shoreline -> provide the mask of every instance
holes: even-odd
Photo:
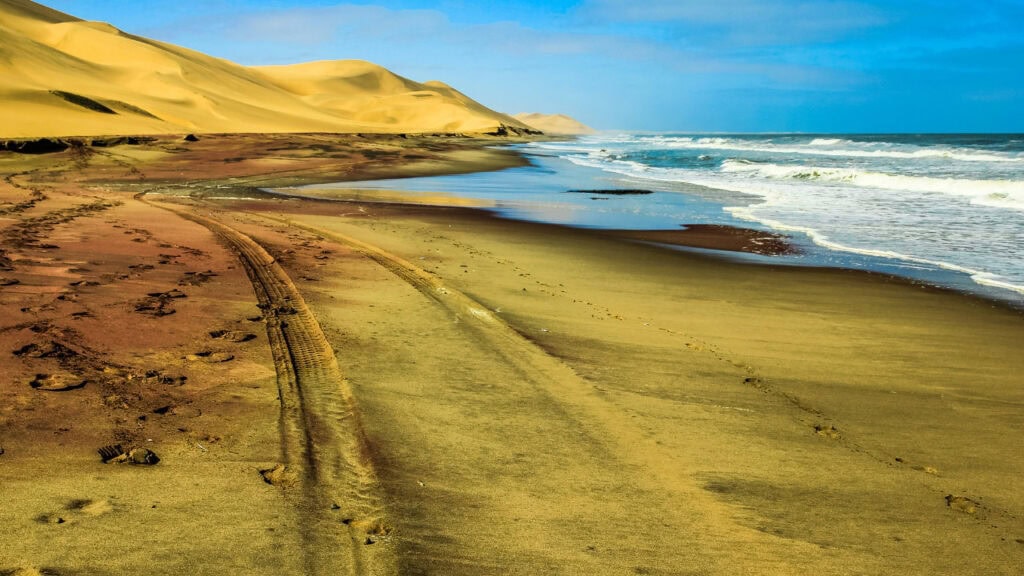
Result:
[[[907,135],[885,139],[861,138],[851,134],[815,135],[722,135],[719,139],[679,133],[665,135],[663,140],[638,137],[595,139],[581,145],[539,144],[535,147],[559,153],[570,162],[625,176],[628,187],[662,179],[695,182],[716,189],[755,196],[756,202],[727,202],[722,208],[737,220],[795,236],[837,256],[829,260],[872,268],[872,260],[889,263],[881,267],[928,281],[948,279],[951,286],[1020,303],[1024,302],[1024,281],[1010,256],[1018,253],[1011,240],[1019,233],[1020,152],[1019,141],[996,135],[981,143],[948,138]],[[946,173],[929,159],[948,153],[954,157],[944,178],[927,176]],[[869,159],[875,155],[902,159],[888,163]],[[698,155],[709,162],[691,165],[687,159]],[[650,154],[660,159],[649,162],[644,159]]]
[[[1024,315],[1024,302],[1000,298],[984,293],[928,281],[892,272],[822,264],[811,264],[788,261],[772,261],[773,257],[801,255],[800,247],[787,241],[788,235],[738,226],[694,224],[682,225],[680,230],[607,229],[576,226],[518,218],[502,214],[484,201],[470,201],[462,198],[431,194],[413,197],[401,190],[384,191],[383,198],[333,198],[303,195],[281,190],[267,189],[268,199],[289,200],[325,205],[372,206],[384,212],[403,215],[458,214],[471,220],[495,220],[521,224],[528,228],[564,230],[592,237],[612,239],[672,252],[682,252],[691,257],[731,265],[771,268],[795,273],[819,271],[852,278],[865,277],[868,281],[900,285],[936,293],[943,293]],[[220,197],[216,201],[235,202],[261,199]],[[422,198],[424,202],[413,201]]]
[[[512,573],[673,574],[682,569],[714,574],[899,573],[1012,573],[1024,558],[1024,498],[1011,484],[1024,473],[1016,440],[1024,402],[1018,381],[1024,315],[983,298],[857,270],[748,264],[718,255],[672,249],[600,230],[514,220],[477,207],[345,201],[249,195],[263,186],[410,170],[436,170],[453,156],[461,169],[518,162],[478,143],[412,142],[242,136],[203,140],[190,148],[170,139],[148,145],[26,159],[0,153],[3,250],[12,284],[0,286],[0,350],[10,351],[0,371],[0,481],[20,496],[0,510],[0,538],[18,545],[0,552],[0,570],[177,574],[184,560],[204,573],[296,574],[360,563],[383,573],[507,574]],[[150,449],[162,459],[157,465],[104,464],[98,448]],[[752,240],[730,229],[697,229],[718,243]],[[111,556],[105,544],[117,537],[124,551]],[[205,537],[180,539],[182,526]]]
[[[832,248],[803,235],[767,227],[749,227],[746,220],[738,219],[726,224],[681,221],[668,228],[622,228],[600,225],[573,225],[535,217],[504,205],[507,201],[485,194],[475,195],[470,185],[456,193],[446,192],[447,176],[472,175],[465,171],[451,174],[435,174],[419,180],[407,189],[402,188],[402,176],[348,179],[333,183],[389,181],[385,187],[364,189],[340,187],[320,188],[316,183],[268,190],[273,194],[289,197],[333,201],[461,206],[490,212],[499,218],[563,225],[582,230],[600,230],[608,234],[638,241],[646,241],[677,249],[710,250],[705,255],[733,260],[744,253],[753,256],[743,259],[751,265],[834,268],[900,278],[913,285],[922,285],[975,297],[1016,310],[1024,310],[1024,300],[1018,292],[975,281],[969,273],[947,266],[931,265],[926,269],[909,266],[907,260]],[[514,148],[509,151],[521,154],[528,160],[537,155]],[[436,185],[431,183],[434,176],[442,176]],[[528,169],[537,165],[531,162],[530,166],[514,166]],[[495,181],[500,182],[503,176],[495,174]],[[492,170],[488,166],[480,176]]]

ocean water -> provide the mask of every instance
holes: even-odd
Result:
[[[966,274],[974,283],[1024,296],[1024,135],[739,135],[619,134],[590,137],[566,143],[537,143],[530,147],[554,154],[575,164],[617,174],[636,184],[684,183],[750,196],[750,201],[723,199],[723,210],[740,220],[802,236],[827,250],[887,259],[896,269],[937,268]]]
[[[1024,305],[1024,135],[731,135],[606,133],[563,142],[537,142],[520,147],[532,158],[533,166],[491,173],[338,184],[332,187],[441,192],[493,202],[495,210],[509,217],[597,228],[667,229],[689,224],[726,224],[783,232],[804,250],[800,256],[743,258],[784,264],[821,265],[865,269],[899,275]],[[568,191],[634,188],[654,191],[650,195],[620,196]]]

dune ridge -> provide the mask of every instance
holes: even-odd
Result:
[[[369,62],[345,60],[282,66],[248,67],[182,47],[126,33],[106,23],[85,21],[27,0],[0,0],[0,103],[0,138],[23,138],[125,134],[303,132],[355,132],[388,133],[459,132],[526,131],[527,125],[509,116],[494,111],[441,82],[415,82]]]
[[[513,118],[547,134],[558,135],[581,135],[595,133],[594,129],[565,114],[521,113],[513,114]]]

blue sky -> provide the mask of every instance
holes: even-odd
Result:
[[[245,64],[282,64],[313,60],[358,58],[373,61],[414,80],[441,79],[500,112],[564,112],[600,129],[704,131],[911,132],[1024,132],[1024,0],[789,0],[512,0],[494,3],[465,0],[389,0],[340,2],[327,0],[181,0],[172,3],[131,0],[47,0],[44,4],[83,18],[109,22],[127,31],[171,42]]]

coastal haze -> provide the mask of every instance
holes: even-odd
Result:
[[[1021,137],[1007,134],[749,134],[613,131],[603,108],[633,119],[673,77],[718,71],[750,78],[765,106],[784,106],[771,81],[811,82],[770,60],[793,44],[793,64],[806,45],[849,66],[860,46],[886,44],[867,30],[907,31],[882,3],[804,3],[799,13],[771,0],[731,2],[734,14],[672,2],[520,3],[447,12],[409,4],[239,3],[226,19],[221,2],[145,11],[119,1],[53,3],[204,43],[218,35],[216,57],[22,0],[0,2],[0,517],[0,574],[707,574],[1018,574],[1024,560],[1022,336],[1024,151]],[[703,60],[639,81],[602,58],[624,58],[638,71],[667,62],[650,49],[684,31]],[[640,103],[628,106],[615,85],[580,96],[570,83],[619,71]],[[398,47],[414,65],[394,71],[362,59],[376,52],[391,62]],[[1001,91],[981,80],[995,119],[1014,87]],[[407,79],[432,66],[453,83]],[[967,123],[981,117],[966,104],[952,115]],[[493,63],[497,49],[531,66]],[[220,57],[247,49],[244,66]],[[525,66],[539,81],[514,83]],[[252,61],[263,45],[279,56]],[[992,45],[1013,44],[994,27]],[[522,24],[499,21],[515,7]],[[799,15],[785,40],[775,32]],[[421,31],[431,43],[407,49]],[[700,106],[672,118],[699,117]]]

